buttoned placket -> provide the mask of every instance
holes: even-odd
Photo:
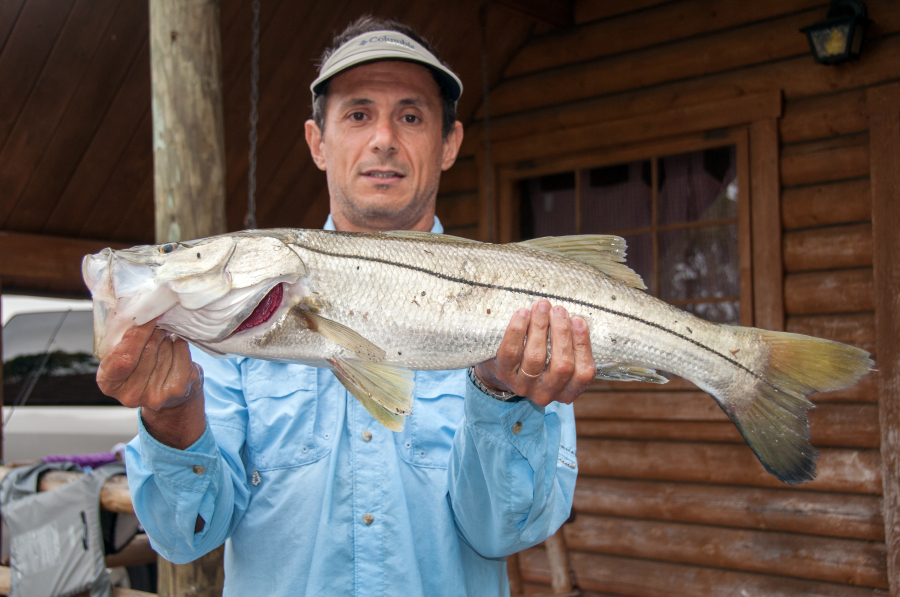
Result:
[[[354,594],[360,597],[380,597],[384,595],[384,530],[381,516],[384,496],[383,478],[384,474],[382,453],[393,445],[392,433],[376,423],[361,404],[351,395],[345,392],[347,411],[348,431],[350,435],[350,455],[353,478],[352,488],[354,543]]]

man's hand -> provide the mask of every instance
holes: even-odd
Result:
[[[546,406],[554,401],[569,404],[583,391],[594,377],[596,371],[591,349],[588,327],[580,317],[570,318],[563,307],[552,308],[547,300],[539,300],[530,310],[521,309],[513,315],[495,358],[475,366],[475,373],[483,383],[496,389],[510,391],[529,398],[537,405]],[[551,346],[551,360],[546,363],[548,332]]]
[[[119,400],[123,405],[133,408],[140,407],[143,422],[148,432],[161,443],[180,449],[185,449],[195,442],[205,431],[205,418],[203,394],[203,374],[199,366],[191,361],[188,344],[183,339],[177,339],[157,328],[155,320],[126,331],[122,340],[101,361],[97,374],[97,383],[103,393]]]

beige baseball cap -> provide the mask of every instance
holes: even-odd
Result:
[[[314,98],[320,93],[325,82],[329,79],[348,68],[367,62],[379,60],[401,60],[417,62],[431,68],[448,88],[453,101],[457,101],[462,93],[463,87],[460,79],[429,51],[413,39],[399,32],[390,30],[384,30],[364,33],[344,43],[329,57],[321,68],[320,75],[310,86]]]

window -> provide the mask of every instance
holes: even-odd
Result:
[[[514,199],[518,220],[518,239],[577,234],[611,234],[624,237],[628,244],[627,264],[642,276],[650,294],[708,320],[724,323],[748,325],[752,320],[749,269],[741,266],[749,261],[749,210],[747,205],[746,136],[701,143],[696,147],[649,147],[618,162],[613,155],[568,164],[566,169],[517,178]]]

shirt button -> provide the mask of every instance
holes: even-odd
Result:
[[[195,474],[201,475],[205,473],[205,467],[201,465],[195,465],[191,468]]]
[[[370,513],[365,513],[362,517],[362,521],[367,525],[371,525],[374,521],[374,516]]]
[[[362,435],[363,440],[367,442],[371,440],[373,436],[371,432],[368,430],[364,430],[361,435]]]
[[[521,422],[516,422],[512,427],[512,432],[517,435],[522,431],[523,425]]]

